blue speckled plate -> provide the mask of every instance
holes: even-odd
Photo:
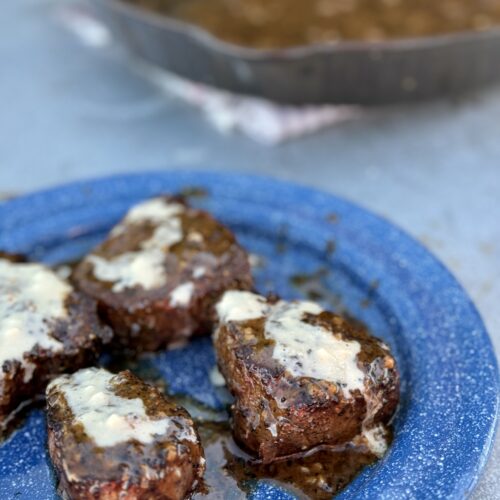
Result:
[[[395,423],[395,441],[384,459],[365,470],[340,494],[339,498],[419,498],[462,498],[471,491],[486,460],[492,441],[497,416],[499,385],[497,367],[491,344],[479,315],[465,292],[444,267],[419,244],[382,219],[331,195],[265,178],[200,172],[169,172],[116,177],[77,183],[19,198],[0,205],[0,249],[28,254],[30,258],[52,263],[75,259],[92,247],[123,214],[129,206],[144,198],[164,192],[176,192],[193,186],[206,188],[208,196],[192,198],[192,203],[209,210],[235,230],[241,242],[250,252],[262,256],[262,265],[255,268],[258,288],[264,292],[273,290],[285,297],[299,297],[309,285],[316,291],[329,291],[323,298],[327,305],[346,310],[363,321],[395,351],[403,380],[401,405]],[[32,411],[23,426],[0,446],[0,499],[57,499],[54,481],[45,446],[44,415],[39,411]],[[185,348],[158,355],[152,361],[168,381],[172,391],[187,394],[217,408],[221,403],[207,376],[214,360],[209,340],[201,339]],[[260,482],[253,491],[252,498],[289,499],[289,494],[270,483]],[[298,288],[291,282],[304,284],[304,279],[290,280],[297,272],[316,276],[315,281]]]

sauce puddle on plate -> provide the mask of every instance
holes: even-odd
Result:
[[[267,480],[295,494],[300,498],[329,499],[349,483],[363,467],[372,463],[377,459],[372,454],[353,449],[341,451],[320,451],[298,458],[282,460],[265,465],[257,462],[243,451],[233,440],[228,422],[221,423],[197,422],[205,452],[207,463],[204,484],[192,498],[197,499],[244,499],[255,488],[257,480]]]
[[[256,487],[258,479],[269,481],[301,498],[329,499],[343,488],[366,466],[376,462],[377,457],[362,447],[356,447],[321,449],[312,453],[308,452],[267,464],[263,464],[247,453],[234,441],[230,427],[229,412],[224,409],[219,410],[208,407],[189,396],[169,393],[168,385],[148,362],[151,355],[145,355],[143,360],[114,359],[110,367],[113,371],[129,369],[138,376],[162,388],[171,399],[188,410],[196,424],[201,438],[207,463],[203,482],[193,495],[193,499],[200,500],[238,500],[247,498]]]

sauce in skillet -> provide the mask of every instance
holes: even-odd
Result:
[[[456,32],[484,30],[500,24],[500,2],[496,0],[305,0],[124,0],[169,16],[198,25],[223,40],[240,45],[257,48],[280,48],[324,42],[343,40],[373,41],[426,36]]]

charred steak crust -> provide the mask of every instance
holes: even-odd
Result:
[[[25,256],[20,254],[15,254],[2,251],[0,251],[0,259],[3,259],[13,263],[16,263],[27,262],[27,260]]]
[[[0,375],[0,426],[21,403],[44,393],[46,385],[54,376],[86,366],[95,362],[103,346],[111,341],[112,333],[109,327],[102,325],[97,314],[96,301],[76,291],[72,290],[65,299],[64,304],[67,313],[66,317],[55,319],[48,317],[44,319],[48,329],[48,336],[61,343],[60,348],[42,347],[38,343],[23,353],[18,359],[7,359],[2,363]],[[15,320],[16,311],[10,312],[7,305],[9,296],[8,279],[0,269],[1,290],[0,307],[2,314],[0,320],[1,335],[5,335],[7,330],[4,326],[10,321]],[[16,266],[10,266],[14,271],[25,265],[15,260],[8,260]],[[31,268],[53,272],[38,264],[27,264]],[[6,339],[6,343],[16,343],[20,340],[15,336],[11,339]],[[14,301],[16,308],[21,307],[18,302]],[[30,307],[36,308],[37,304],[33,303]]]
[[[72,277],[74,283],[82,291],[97,300],[102,317],[113,328],[117,345],[137,351],[153,351],[196,335],[210,332],[215,318],[214,306],[223,292],[229,289],[251,289],[252,279],[247,254],[238,244],[232,232],[206,212],[187,206],[181,198],[164,196],[147,201],[132,208],[120,224],[113,229],[107,239],[76,267]],[[108,280],[96,276],[96,265],[102,266],[110,261],[117,262],[121,259],[129,259],[128,266],[138,264],[138,259],[147,251],[148,259],[158,258],[157,250],[160,254],[156,275],[165,274],[163,281],[151,279],[152,286]],[[166,245],[162,238],[161,233],[168,219],[154,218],[151,207],[155,204],[163,204],[166,208],[178,206],[179,210],[170,217],[170,225],[166,225]],[[172,238],[174,228],[178,230],[177,238]],[[178,300],[173,300],[177,292],[181,292]],[[146,213],[141,216],[142,208]],[[177,228],[173,223],[178,222]]]
[[[357,356],[357,365],[364,375],[363,390],[348,391],[340,385],[327,380],[295,376],[273,357],[275,341],[264,336],[265,323],[268,315],[244,321],[226,321],[223,317],[213,338],[219,367],[235,400],[232,410],[233,432],[236,440],[248,450],[258,455],[264,462],[324,445],[333,446],[361,440],[361,444],[370,444],[362,439],[363,431],[388,423],[396,409],[399,398],[399,377],[395,362],[387,346],[361,328],[328,311],[323,311],[318,314],[303,314],[303,321],[311,325],[321,326],[343,341],[358,341],[361,348]],[[272,306],[275,301],[261,298],[266,304]],[[300,367],[300,356],[297,363]]]
[[[68,396],[61,387],[61,381],[71,383],[75,375],[59,377],[47,388],[47,416],[49,452],[59,481],[59,490],[64,498],[75,499],[137,500],[142,499],[181,500],[191,492],[203,475],[205,462],[199,437],[188,412],[170,401],[156,388],[147,384],[127,370],[114,376],[103,370],[87,369],[79,372],[105,372],[111,377],[109,387],[121,401],[139,399],[144,406],[145,414],[150,421],[157,422],[167,418],[170,423],[165,432],[152,435],[150,442],[142,442],[138,439],[132,438],[104,446],[89,436],[87,428],[75,413],[68,400]],[[104,423],[110,434],[123,432],[119,418],[113,412]],[[136,416],[130,416],[133,426],[139,427],[142,423]],[[106,402],[95,411],[106,411]],[[75,390],[85,390],[85,386],[80,386]],[[95,393],[94,397],[102,397],[102,393]],[[108,424],[113,417],[117,423]],[[120,411],[115,406],[110,411]]]

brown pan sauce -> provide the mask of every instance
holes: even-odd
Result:
[[[376,456],[362,449],[322,450],[316,452],[274,462],[270,464],[262,464],[243,451],[233,440],[228,422],[222,423],[198,422],[198,427],[204,448],[207,465],[203,487],[192,497],[197,500],[234,499],[244,499],[254,489],[256,480],[266,480],[302,498],[321,499],[329,499],[343,488],[366,466],[376,461]]]
[[[206,469],[203,482],[193,494],[193,500],[241,500],[246,499],[254,487],[257,480],[266,480],[304,499],[329,499],[349,484],[364,467],[377,462],[377,457],[362,446],[328,447],[298,454],[268,464],[264,464],[248,453],[235,442],[232,435],[228,411],[211,409],[186,395],[171,395],[164,379],[152,369],[145,354],[146,363],[142,363],[141,359],[131,360],[114,358],[111,368],[115,371],[129,369],[141,378],[162,388],[173,402],[187,409],[195,423],[200,435],[206,458]]]
[[[409,38],[488,29],[500,24],[500,0],[494,0],[275,0],[123,0],[171,17],[200,26],[220,39],[234,44],[261,49],[272,48],[281,48],[342,40],[377,41],[390,39]]]

